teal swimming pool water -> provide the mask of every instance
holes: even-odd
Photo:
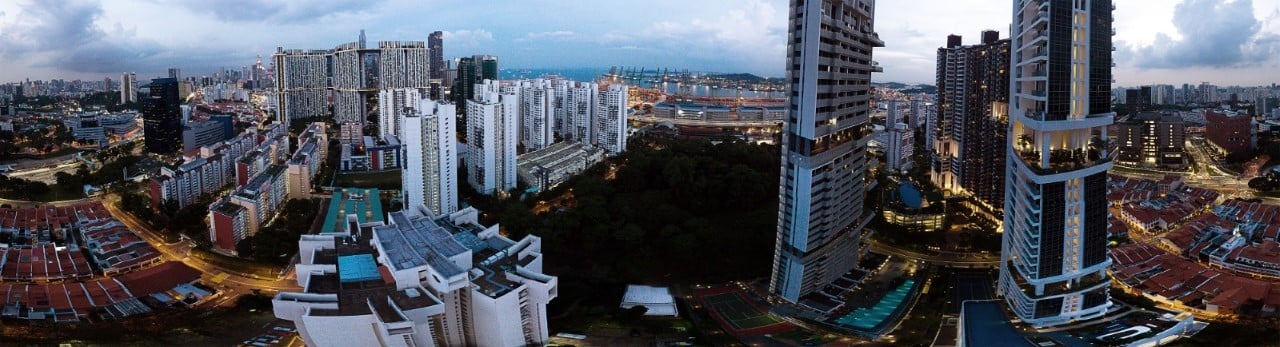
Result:
[[[859,308],[837,319],[836,323],[857,329],[864,330],[870,330],[881,324],[884,320],[894,313],[906,299],[916,283],[914,279],[909,279],[893,291],[885,295],[877,304],[870,308]]]

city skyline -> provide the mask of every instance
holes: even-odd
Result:
[[[145,79],[163,75],[169,66],[189,71],[188,75],[209,74],[218,68],[250,65],[259,54],[266,58],[278,47],[331,47],[333,42],[349,42],[364,28],[372,40],[425,40],[432,31],[443,30],[445,59],[480,54],[501,56],[507,69],[631,66],[667,67],[709,72],[746,72],[769,77],[784,76],[786,5],[785,0],[711,1],[692,4],[663,0],[639,8],[611,2],[588,8],[567,2],[531,4],[516,2],[479,9],[478,5],[443,1],[426,6],[403,0],[311,4],[266,0],[254,0],[228,7],[223,3],[171,3],[161,0],[106,3],[88,0],[41,4],[22,2],[0,4],[0,43],[0,57],[11,67],[0,73],[0,80],[45,79],[118,79],[122,72],[135,72]],[[1227,2],[1208,0],[1182,0],[1175,6],[1156,0],[1119,3],[1116,10],[1116,86],[1207,82],[1222,85],[1270,85],[1280,77],[1280,3],[1245,0]],[[919,2],[886,2],[877,8],[882,22],[881,37],[887,44],[877,59],[886,72],[874,79],[879,82],[933,83],[934,50],[945,45],[946,34],[974,37],[982,30],[995,29],[1008,36],[1008,10],[1004,7],[932,1],[926,5]],[[528,13],[562,13],[564,18],[591,18],[579,21],[544,21]]]

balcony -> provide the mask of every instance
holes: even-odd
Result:
[[[1019,155],[1027,164],[1031,171],[1039,175],[1049,175],[1073,171],[1087,168],[1099,164],[1107,162],[1111,158],[1103,157],[1101,151],[1094,149],[1078,149],[1074,150],[1062,149],[1057,150],[1051,150],[1049,153],[1049,163],[1048,167],[1041,167],[1040,162],[1041,156],[1039,151],[1019,151]]]

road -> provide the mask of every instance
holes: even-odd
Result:
[[[872,240],[867,240],[871,245],[871,251],[877,253],[897,256],[909,259],[920,260],[939,266],[961,268],[993,268],[999,265],[999,257],[988,254],[974,254],[947,252],[939,254],[925,254],[909,250],[902,249]]]
[[[117,195],[109,195],[101,201],[111,214],[132,230],[155,248],[160,251],[165,260],[181,262],[201,272],[205,283],[225,290],[226,294],[217,304],[233,304],[236,296],[257,290],[268,293],[283,291],[301,291],[292,274],[272,279],[263,279],[224,268],[191,256],[192,242],[187,240],[170,243],[165,243],[163,238],[134,216],[119,209],[118,204],[119,200]]]

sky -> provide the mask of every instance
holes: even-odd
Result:
[[[182,69],[185,75],[208,74],[220,67],[235,68],[253,63],[260,54],[266,60],[276,48],[327,49],[356,39],[363,28],[369,41],[424,40],[431,31],[444,31],[445,58],[476,54],[497,54],[503,69],[638,66],[709,72],[747,72],[770,77],[783,77],[788,0],[599,0],[586,2],[579,0],[134,0],[4,0],[0,7],[0,82],[28,79],[118,78],[122,72],[135,72],[142,78],[162,75],[169,66]],[[1119,87],[1157,83],[1195,83],[1206,81],[1221,85],[1254,85],[1280,83],[1280,0],[1125,0],[1117,1],[1114,75]],[[950,33],[965,36],[966,44],[975,43],[981,30],[996,29],[1007,35],[1012,2],[979,0],[882,0],[877,3],[875,25],[886,46],[872,52],[885,71],[872,77],[877,81],[933,84],[936,50]]]

